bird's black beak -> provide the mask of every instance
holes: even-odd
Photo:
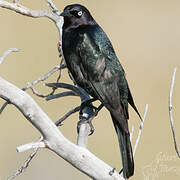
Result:
[[[69,12],[68,12],[65,11],[61,13],[60,16],[64,16],[63,17],[71,15],[69,13]]]

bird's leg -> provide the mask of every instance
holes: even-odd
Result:
[[[91,104],[93,102],[97,100],[98,99],[93,98],[91,99],[90,99],[86,101],[85,100],[82,104],[81,102],[80,113],[80,114],[84,114],[82,113],[84,108],[87,106],[91,107],[96,110],[97,108]]]
[[[92,124],[92,120],[96,115],[97,117],[98,112],[102,109],[104,105],[101,103],[98,107],[98,109],[97,107],[93,115],[94,116],[91,116],[89,120],[89,124],[91,129],[90,128],[90,132],[89,136],[93,134],[94,132],[94,128]]]
[[[122,168],[119,173],[120,175],[123,171],[123,168]]]
[[[98,112],[102,109],[104,105],[101,103],[96,109],[92,116],[88,117],[84,117],[83,114],[80,114],[80,121],[78,122],[77,129],[77,130],[79,134],[79,129],[81,124],[84,123],[88,123],[90,127],[90,132],[89,136],[93,134],[94,132],[94,126],[92,124],[92,120],[96,115],[97,117]],[[91,98],[90,100],[92,100]]]
[[[102,103],[97,107],[99,108],[96,108],[94,115],[93,119],[96,115],[97,117],[98,112],[104,107],[104,104]]]

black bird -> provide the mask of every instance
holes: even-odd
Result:
[[[128,121],[129,117],[128,110],[128,102],[140,116],[135,105],[130,91],[128,85],[125,75],[125,73],[115,53],[111,43],[109,39],[105,33],[102,29],[96,22],[91,15],[87,8],[81,5],[76,4],[66,6],[62,14],[60,15],[64,17],[64,23],[62,29],[62,48],[64,57],[68,68],[71,74],[77,85],[84,89],[95,99],[100,100],[103,105],[108,109],[111,115],[113,122],[118,138],[121,152],[123,169],[123,174],[126,179],[133,175],[134,171],[134,163],[129,131],[128,126]]]

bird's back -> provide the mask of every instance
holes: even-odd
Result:
[[[127,103],[129,103],[136,112],[140,118],[141,119],[142,119],[136,107],[131,93],[129,88],[128,83],[126,79],[124,70],[119,60],[116,55],[112,45],[108,37],[101,27],[97,24],[96,25],[88,27],[87,28],[84,32],[88,38],[89,36],[90,38],[94,44],[94,47],[98,46],[97,47],[102,54],[107,59],[107,68],[111,70],[112,74],[114,74],[114,76],[118,76],[118,87],[120,92],[121,100],[122,101],[123,101],[126,107],[126,116],[127,120],[129,118],[128,111]]]
[[[96,81],[104,81],[106,86],[107,85],[112,82],[116,79],[119,92],[121,96],[121,101],[124,101],[127,105],[128,93],[128,87],[124,71],[116,55],[112,45],[109,39],[105,33],[102,29],[98,24],[89,25],[78,27],[80,28],[73,29],[67,32],[63,32],[63,50],[68,68],[70,69],[72,74],[78,85],[84,88],[93,96],[101,100],[101,95],[97,94],[97,91],[90,86],[89,87],[89,82],[86,83],[86,81]],[[105,74],[99,72],[102,71],[110,72],[111,76],[105,78]],[[99,61],[100,66],[98,71],[96,73],[97,65],[98,67],[97,61]],[[80,78],[78,75],[82,73],[83,78]],[[82,72],[76,73],[78,69]],[[73,41],[64,41],[70,39]],[[103,59],[105,64],[103,65]]]

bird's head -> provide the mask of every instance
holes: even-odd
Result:
[[[88,9],[81,5],[77,4],[71,4],[73,5],[69,5],[65,7],[63,12],[61,13],[61,16],[65,17],[64,18],[64,26],[65,28],[72,27],[70,28],[77,27],[78,27],[82,25],[87,25],[94,24],[95,22],[93,18],[88,10]]]

